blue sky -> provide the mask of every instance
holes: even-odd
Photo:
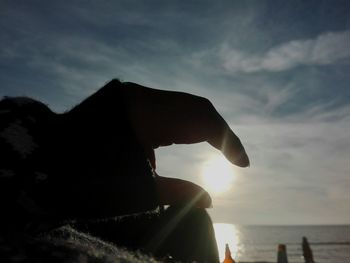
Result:
[[[27,95],[43,101],[59,113],[66,110],[115,77],[155,88],[184,91],[209,98],[245,144],[251,160],[251,168],[236,170],[237,177],[231,191],[219,196],[214,196],[214,207],[210,212],[214,221],[244,224],[335,224],[350,223],[350,121],[350,3],[346,1],[57,1],[4,1],[0,1],[0,95]],[[203,185],[200,174],[204,162],[218,152],[204,143],[198,145],[169,147],[157,150],[158,172],[162,175],[187,179]]]

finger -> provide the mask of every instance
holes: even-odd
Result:
[[[229,127],[225,122],[221,125],[216,125],[212,130],[217,129],[217,131],[213,131],[213,136],[209,137],[208,142],[213,146],[221,151],[230,162],[238,166],[242,167],[246,167],[250,165],[249,157],[248,156],[239,138],[235,134]]]
[[[170,91],[166,91],[147,88],[133,83],[124,83],[124,92],[126,99],[131,122],[137,135],[142,143],[148,147],[154,148],[174,144],[186,144],[207,141],[213,146],[221,151],[225,155],[228,160],[237,165],[243,167],[249,166],[249,159],[242,144],[239,139],[229,127],[226,122],[207,99],[186,93]]]
[[[158,176],[155,178],[159,201],[159,205],[181,205],[186,204],[202,208],[210,208],[212,205],[211,197],[204,189],[197,185],[188,181],[173,178],[169,178]]]
[[[200,100],[196,106],[198,111],[194,117],[193,115],[191,120],[194,125],[192,130],[195,132],[191,135],[197,137],[191,139],[203,138],[214,147],[220,150],[230,162],[234,164],[242,167],[246,167],[250,164],[248,156],[240,140],[236,134],[232,131],[227,123],[217,111],[213,105],[206,99],[193,97],[194,100]],[[203,118],[197,118],[198,121],[196,123],[196,116],[206,116]]]

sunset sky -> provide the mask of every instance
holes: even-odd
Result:
[[[233,168],[234,178],[230,190],[219,194],[212,193],[214,207],[210,211],[214,221],[241,224],[350,224],[350,11],[350,1],[344,1],[179,1],[12,1],[0,0],[0,95],[25,95],[41,100],[58,112],[67,110],[114,77],[155,88],[188,92],[209,98],[244,144],[251,160],[251,168]],[[207,162],[219,156],[219,152],[205,143],[193,145],[178,145],[156,150],[159,175],[187,179],[206,187],[203,178],[203,168]]]

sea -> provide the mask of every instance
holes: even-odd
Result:
[[[232,256],[236,262],[277,262],[277,249],[279,244],[285,244],[289,263],[305,263],[302,254],[302,238],[306,237],[313,252],[314,259],[316,263],[350,263],[350,225],[323,226],[244,226],[231,224],[215,223],[214,228],[218,246],[221,262],[224,258],[225,244],[229,245]]]

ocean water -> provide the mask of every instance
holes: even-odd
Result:
[[[307,237],[314,256],[315,263],[350,263],[350,225],[344,226],[242,226],[230,224],[223,224],[215,223],[214,227],[221,260],[223,259],[224,253],[225,243],[229,244],[233,258],[239,262],[277,262],[277,250],[278,244],[285,244],[287,248],[288,259],[289,263],[303,263],[301,242],[303,236]]]

